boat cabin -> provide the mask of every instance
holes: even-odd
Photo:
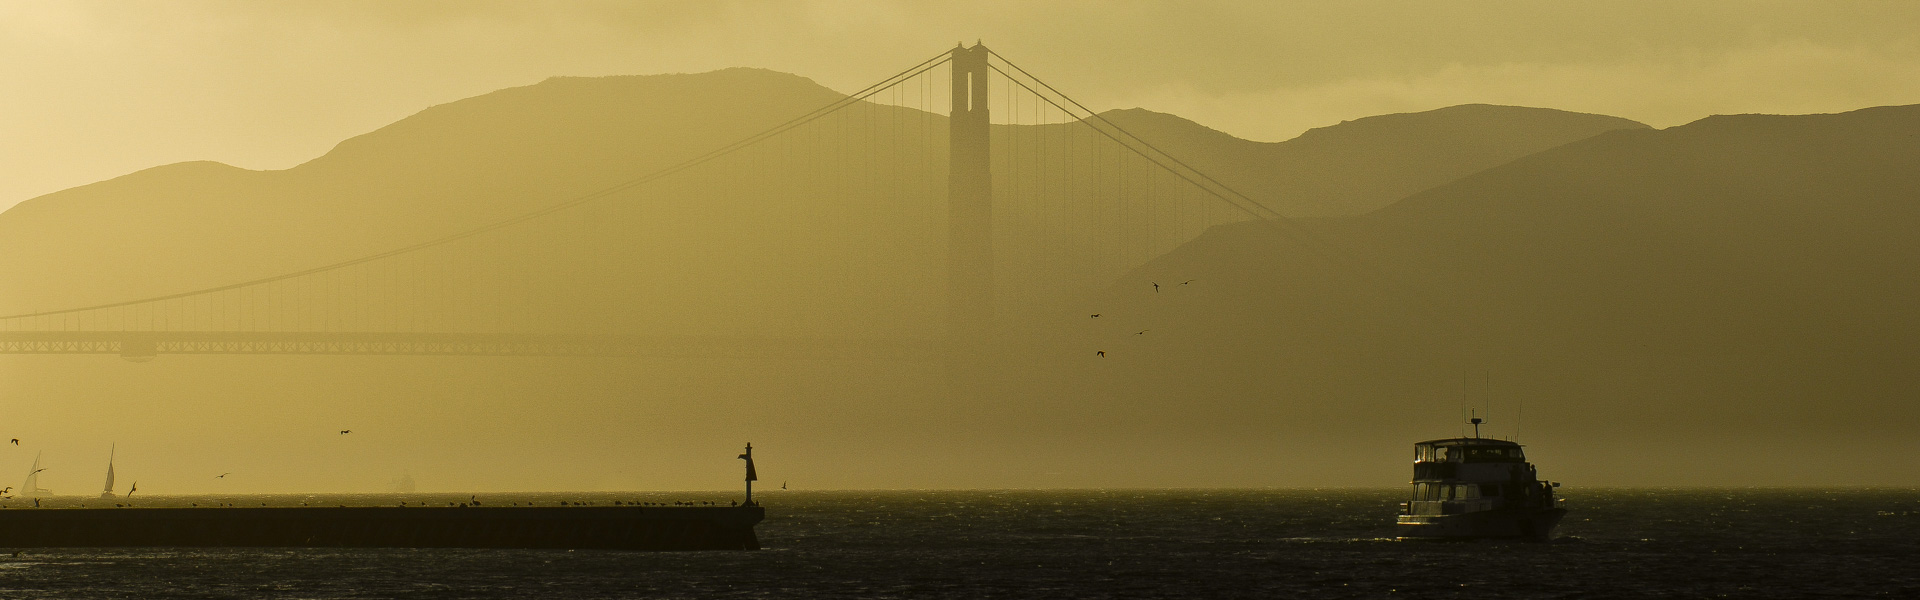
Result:
[[[1504,507],[1539,504],[1551,497],[1551,489],[1538,480],[1534,467],[1527,462],[1521,445],[1511,441],[1483,438],[1452,438],[1415,443],[1413,491],[1408,514],[1453,514],[1491,510]]]

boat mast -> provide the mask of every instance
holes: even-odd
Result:
[[[116,447],[110,447],[110,455],[109,464],[106,476],[104,492],[102,497],[110,496],[113,490],[115,477],[113,464],[115,453],[117,449],[117,444]]]
[[[1486,421],[1484,419],[1477,417],[1477,410],[1472,413],[1473,416],[1467,422],[1472,425],[1474,429],[1474,438],[1480,438],[1480,425]]]
[[[43,451],[36,454],[36,458],[31,467],[23,486],[23,491],[36,492],[40,489],[37,480],[37,474],[43,470],[40,466],[41,459],[43,455]]]

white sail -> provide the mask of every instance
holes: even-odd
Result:
[[[104,490],[100,497],[104,498],[111,498],[115,497],[113,492],[115,476],[113,462],[116,448],[110,450],[110,454],[109,463],[107,471]]]
[[[41,470],[40,466],[41,454],[36,454],[36,458],[31,467],[21,488],[25,492],[29,492],[38,488],[38,474]]]
[[[51,491],[39,487],[38,480],[38,473],[44,470],[40,465],[42,453],[38,453],[22,486],[19,495],[23,497],[48,497],[53,495]]]

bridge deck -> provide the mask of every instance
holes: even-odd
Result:
[[[136,360],[164,354],[269,354],[640,357],[665,358],[719,358],[935,361],[945,357],[945,344],[937,340],[696,336],[634,336],[567,334],[315,332],[172,332],[122,331],[57,332],[0,332],[0,354],[113,354]]]

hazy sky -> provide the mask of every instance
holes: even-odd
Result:
[[[204,0],[124,2],[0,0],[0,209],[34,196],[169,162],[209,159],[255,169],[285,168],[318,156],[338,142],[434,105],[558,75],[651,74],[752,66],[797,73],[843,91],[854,90],[963,40],[979,39],[1097,109],[1139,107],[1178,114],[1243,137],[1272,141],[1345,119],[1476,102],[1541,106],[1618,115],[1665,127],[1719,112],[1806,113],[1920,101],[1920,1],[1694,2],[1048,2],[737,1],[655,2],[259,2]]]

